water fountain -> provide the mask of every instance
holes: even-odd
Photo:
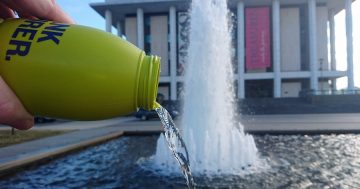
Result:
[[[231,60],[231,43],[229,13],[226,0],[215,0],[209,1],[193,0],[191,9],[190,44],[188,51],[189,54],[185,77],[185,88],[183,118],[181,122],[181,128],[184,140],[188,148],[191,168],[194,173],[199,174],[215,175],[222,174],[236,174],[246,172],[246,167],[257,164],[257,150],[252,136],[245,134],[242,125],[235,118],[235,100],[233,84],[234,76]],[[173,159],[162,135],[161,135],[157,144],[157,151],[153,158],[156,165],[171,173],[179,172],[179,168]]]

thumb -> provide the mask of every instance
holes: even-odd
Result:
[[[30,129],[34,124],[34,120],[32,116],[27,112],[23,106],[20,101],[0,76],[0,124],[4,124],[9,125],[15,128],[22,130]]]

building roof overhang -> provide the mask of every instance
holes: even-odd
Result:
[[[184,11],[188,10],[190,5],[191,0],[107,0],[109,1],[98,3],[91,3],[90,6],[103,17],[105,17],[105,11],[110,10],[113,16],[113,20],[119,20],[123,18],[127,15],[136,14],[137,9],[139,8],[143,9],[144,13],[147,14],[155,13],[168,12],[170,7],[174,6],[177,10]]]
[[[162,12],[167,13],[170,7],[175,7],[179,11],[187,11],[190,6],[191,0],[105,0],[105,2],[91,3],[90,6],[98,12],[101,16],[105,17],[105,10],[111,10],[113,17],[113,25],[115,25],[117,20],[121,20],[127,15],[136,14],[136,10],[139,8],[143,9],[145,14],[158,13]],[[336,14],[345,8],[345,1],[341,0],[317,0],[317,5],[326,5],[330,11],[332,8]],[[245,6],[271,6],[273,0],[244,0]],[[280,0],[281,6],[293,6],[302,5],[306,4],[308,0]],[[228,0],[229,8],[235,10],[238,0]]]

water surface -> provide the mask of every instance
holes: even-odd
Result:
[[[194,177],[199,188],[247,188],[251,189],[272,188],[346,188],[353,189],[360,188],[360,135],[349,134],[347,135],[316,135],[312,136],[300,135],[276,135],[254,136],[258,150],[259,156],[267,161],[270,168],[259,173],[233,176],[228,175],[215,178]],[[145,136],[133,137],[123,137],[98,146],[91,147],[85,150],[60,158],[48,163],[0,180],[0,188],[8,189],[27,188],[132,188],[152,188],[156,189],[181,188],[187,188],[180,170],[178,175],[166,175],[156,174],[161,170],[150,171],[143,163],[139,163],[139,159],[148,158],[154,154],[158,136]]]

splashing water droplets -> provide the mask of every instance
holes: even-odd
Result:
[[[183,116],[181,122],[181,129],[185,144],[189,146],[189,161],[194,175],[206,175],[239,174],[248,173],[249,165],[252,167],[258,163],[257,149],[252,136],[244,133],[242,125],[236,120],[234,86],[234,75],[231,60],[232,55],[231,46],[231,27],[229,20],[230,15],[225,0],[193,0],[190,13],[190,41],[188,52],[186,72],[184,80],[185,91],[184,96]],[[160,137],[158,142],[157,151],[154,157],[155,164],[162,169],[170,173],[178,171],[174,162],[169,159],[169,152],[165,151],[164,137]]]

